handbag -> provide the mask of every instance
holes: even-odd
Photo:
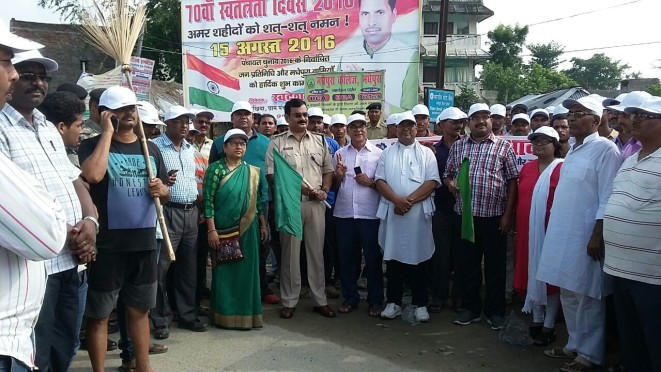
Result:
[[[213,255],[215,265],[240,261],[244,259],[243,252],[240,245],[240,236],[239,227],[237,227],[218,232],[219,246],[216,250],[211,250],[215,253]]]

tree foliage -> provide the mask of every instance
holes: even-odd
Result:
[[[500,24],[493,30],[487,33],[489,47],[489,52],[491,55],[491,61],[501,65],[506,68],[513,67],[522,64],[522,59],[520,55],[528,33],[528,26],[520,27],[518,24],[514,26]]]
[[[564,52],[564,46],[554,41],[544,44],[530,44],[526,46],[532,54],[531,63],[536,63],[547,69],[555,70],[563,61],[560,61],[560,57]]]
[[[466,113],[472,104],[480,101],[480,98],[467,82],[460,86],[460,93],[455,96],[454,105],[462,110]]]
[[[661,97],[661,84],[660,84],[656,83],[658,84],[653,84],[647,87],[646,90],[649,93],[654,96],[656,96]]]
[[[523,75],[522,67],[521,65],[517,65],[510,67],[506,67],[501,64],[489,61],[484,64],[480,79],[483,88],[489,90],[494,90],[498,92],[498,102],[508,102],[517,97],[524,95],[521,83]]]
[[[571,59],[573,66],[569,69],[565,71],[566,75],[574,80],[583,87],[589,90],[593,89],[602,90],[606,90],[617,89],[625,71],[630,67],[626,64],[622,64],[620,60],[614,60],[602,53],[598,53],[587,59],[578,58],[576,57]]]

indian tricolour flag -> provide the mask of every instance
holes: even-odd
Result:
[[[234,101],[229,98],[237,96],[240,88],[239,80],[216,67],[209,64],[192,54],[186,54],[186,70],[185,74],[188,87],[188,99],[191,106],[197,106],[204,107],[213,111],[227,113],[231,112]]]

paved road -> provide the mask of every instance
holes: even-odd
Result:
[[[540,348],[510,346],[497,341],[497,332],[491,330],[484,321],[465,327],[452,325],[454,314],[450,311],[432,315],[429,323],[413,326],[399,319],[388,321],[368,317],[365,302],[351,314],[339,314],[335,319],[328,319],[313,313],[310,299],[301,299],[294,318],[286,321],[278,317],[279,306],[267,305],[264,310],[265,326],[262,330],[244,331],[230,331],[213,328],[203,334],[172,328],[170,338],[164,342],[170,348],[166,354],[152,356],[152,365],[156,371],[254,371],[275,370],[298,371],[401,371],[405,370],[440,371],[557,371],[564,361],[546,358]],[[81,350],[70,371],[76,372],[91,371],[87,353]],[[108,371],[116,371],[121,362],[118,350],[109,353],[106,365]],[[335,299],[330,305],[337,307],[341,302]],[[561,346],[565,337],[560,337],[557,346]],[[110,336],[115,340],[119,337],[115,334]]]

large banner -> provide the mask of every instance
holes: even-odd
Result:
[[[516,158],[516,164],[519,171],[527,161],[536,160],[536,156],[532,154],[532,145],[526,136],[501,136],[500,138],[511,141]],[[370,140],[371,143],[380,148],[383,149],[392,145],[397,142],[397,138],[392,139]],[[423,145],[432,145],[441,140],[442,136],[435,136],[433,137],[421,137],[416,139]]]
[[[325,113],[330,115],[337,114],[344,114],[347,116],[354,110],[365,110],[368,105],[372,103],[383,103],[384,91],[384,86],[383,71],[374,71],[370,72],[340,72],[316,74],[305,76],[305,99],[310,107],[320,107]]]
[[[407,110],[417,103],[419,78],[419,0],[182,0],[182,30],[185,103],[195,108],[205,108],[214,112],[216,120],[229,121],[229,113],[234,102],[241,100],[249,101],[256,112],[281,115],[284,103],[291,98],[304,98],[305,90],[304,75],[350,71],[384,71],[385,99],[384,114]]]

